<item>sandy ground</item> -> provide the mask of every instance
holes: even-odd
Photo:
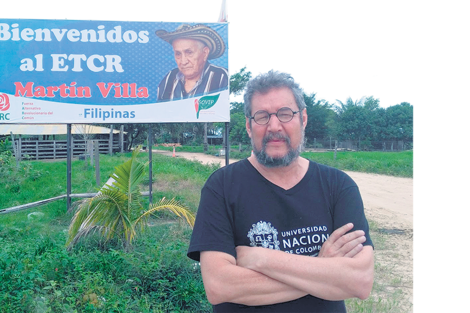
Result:
[[[387,245],[376,248],[376,263],[391,274],[390,276],[395,277],[394,283],[389,286],[389,293],[399,292],[403,294],[403,303],[398,304],[400,312],[412,312],[413,292],[413,179],[355,172],[347,172],[355,181],[359,187],[364,203],[365,211],[367,218],[375,223],[382,234],[386,235]],[[223,167],[225,164],[225,157],[219,157],[197,153],[176,152],[175,157],[182,157],[207,164],[212,163],[220,163]],[[154,150],[154,152],[172,156],[172,152],[167,152]],[[237,161],[230,159],[230,163]]]
[[[386,237],[386,244],[375,243],[376,247],[375,253],[376,271],[376,276],[391,283],[377,296],[388,297],[392,294],[399,294],[399,303],[394,304],[390,312],[413,312],[413,179],[355,172],[347,172],[355,181],[358,185],[364,202],[365,212],[368,220],[376,223],[382,235]]]

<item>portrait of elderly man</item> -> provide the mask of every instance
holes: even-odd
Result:
[[[167,73],[158,86],[158,101],[178,100],[202,95],[226,89],[228,85],[229,78],[227,69],[209,63],[208,60],[219,58],[224,54],[225,48],[225,43],[219,34],[211,28],[205,25],[199,24],[192,26],[184,24],[171,33],[164,30],[155,31],[157,36],[172,45],[177,68],[174,69]]]

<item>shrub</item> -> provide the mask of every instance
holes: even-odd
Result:
[[[98,194],[94,197],[81,201],[70,225],[67,246],[73,247],[80,239],[96,232],[107,242],[114,239],[121,240],[125,248],[129,248],[139,231],[148,227],[148,219],[158,211],[167,210],[173,213],[177,216],[185,219],[189,225],[193,226],[195,218],[193,214],[187,209],[174,200],[161,199],[157,204],[150,204],[148,209],[143,209],[140,188],[140,184],[144,178],[145,172],[145,165],[139,162],[137,158],[140,148],[139,146],[133,153],[131,159],[123,164],[115,168],[115,172],[111,177],[111,182],[100,189]]]

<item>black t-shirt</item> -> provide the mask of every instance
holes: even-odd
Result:
[[[350,222],[354,223],[354,230],[359,229],[366,233],[366,241],[363,245],[372,245],[367,221],[364,214],[363,204],[357,185],[348,175],[339,170],[310,161],[307,173],[297,185],[290,189],[286,190],[268,181],[246,159],[222,168],[212,174],[202,189],[199,207],[188,253],[189,257],[199,262],[200,251],[218,251],[228,253],[236,258],[235,247],[240,245],[251,246],[258,246],[306,256],[317,256],[323,244],[334,230]],[[249,312],[253,310],[257,312],[345,312],[344,301],[327,301],[309,295],[293,301],[272,305],[251,307],[230,303],[225,303],[214,306],[214,312]]]

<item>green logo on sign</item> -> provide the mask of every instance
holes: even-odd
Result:
[[[214,106],[218,99],[220,94],[218,94],[214,96],[208,96],[202,97],[199,99],[195,99],[195,107],[197,115],[197,120],[199,117],[199,112],[202,110],[206,110]]]

